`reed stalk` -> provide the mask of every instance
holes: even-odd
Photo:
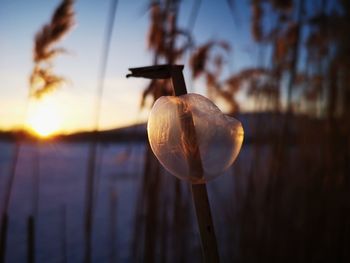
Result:
[[[212,219],[208,196],[206,186],[205,184],[192,184],[191,187],[193,200],[197,217],[201,241],[203,257],[204,262],[220,262],[213,221]],[[170,78],[172,82],[175,94],[175,96],[179,96],[187,94],[187,91],[182,71],[184,66],[172,65],[167,65],[163,65],[128,69],[132,72],[126,76],[129,77],[142,77],[152,79],[163,78],[161,79]],[[180,119],[181,124],[181,128],[184,133],[183,139],[187,141],[184,144],[189,146],[187,160],[190,172],[192,176],[200,178],[204,175],[198,144],[197,145],[196,133],[191,112],[186,112],[184,116]],[[185,106],[180,104],[179,107],[179,111],[184,112],[181,108]]]
[[[4,263],[6,258],[6,250],[7,242],[6,242],[8,226],[8,217],[7,213],[3,213],[1,216],[1,221],[0,246],[0,263]]]
[[[11,164],[10,167],[10,172],[7,186],[5,189],[7,190],[5,194],[4,204],[2,213],[5,214],[7,214],[9,206],[12,190],[16,174],[17,170],[18,167],[17,167],[19,156],[21,146],[21,142],[17,140],[16,139],[14,151]]]
[[[61,232],[62,230],[61,237],[61,241],[62,259],[62,263],[67,263],[68,261],[68,256],[67,249],[68,251],[67,244],[67,212],[66,205],[64,204],[61,209]]]
[[[107,25],[103,48],[102,52],[102,56],[99,74],[98,76],[97,91],[94,108],[95,109],[94,124],[94,136],[89,148],[87,167],[86,197],[85,204],[85,220],[84,224],[85,232],[85,249],[84,262],[88,263],[91,262],[92,248],[92,231],[93,221],[94,199],[94,184],[95,180],[97,163],[98,139],[98,134],[100,118],[101,107],[104,88],[104,83],[106,72],[108,56],[109,56],[110,46],[113,30],[116,13],[117,6],[118,0],[112,0],[107,19]]]
[[[191,186],[193,202],[194,203],[201,240],[203,258],[204,262],[219,262],[219,256],[214,228],[208,196],[206,186],[205,184],[192,184]],[[199,178],[203,177],[204,175],[200,153],[196,137],[196,133],[193,121],[192,114],[188,112],[188,116],[181,119],[181,126],[184,133],[184,137],[187,141],[187,144],[192,146],[193,151],[191,151],[187,157],[188,164],[190,168],[190,173]],[[187,94],[187,91],[184,79],[182,74],[182,70],[177,69],[173,71],[172,79],[174,91],[176,96]]]
[[[116,229],[117,221],[116,223],[117,207],[117,196],[116,192],[112,189],[111,188],[110,195],[110,212],[109,216],[110,220],[109,221],[110,241],[110,263],[117,262],[118,257],[118,254],[116,250],[117,240]]]
[[[32,183],[33,181],[32,202],[32,214],[28,216],[27,225],[27,259],[29,263],[34,263],[36,256],[36,224],[35,222],[38,217],[39,200],[40,174],[40,161],[39,142],[40,141],[36,140],[34,146],[33,174],[33,178]]]
[[[30,263],[34,263],[35,261],[35,224],[34,217],[31,215],[30,215],[27,220],[27,262]]]

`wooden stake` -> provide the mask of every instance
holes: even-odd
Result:
[[[193,202],[194,203],[201,240],[202,251],[204,262],[219,262],[219,257],[215,233],[208,196],[206,186],[205,184],[192,184],[191,186]],[[200,179],[202,178],[204,173],[197,140],[195,128],[191,111],[186,113],[181,120],[182,131],[184,132],[185,144],[187,148],[187,159],[191,175]],[[181,68],[174,68],[172,71],[172,82],[176,97],[187,94],[187,90]],[[179,111],[184,112],[180,108]],[[181,104],[180,107],[184,107]]]
[[[202,251],[204,262],[210,263],[219,262],[219,256],[216,239],[209,201],[206,186],[205,184],[192,184],[191,186],[194,205],[195,207],[201,240]],[[183,115],[181,119],[181,124],[182,130],[185,134],[183,142],[187,150],[187,159],[191,175],[198,178],[199,182],[203,176],[203,168],[196,136],[196,133],[191,112],[186,112],[184,115],[182,107],[186,107],[186,105],[180,104],[179,109]],[[176,97],[187,94],[187,91],[182,71],[184,66],[180,65],[157,65],[159,66],[154,66],[130,69],[131,73],[126,77],[142,77],[152,79],[164,79],[171,78]]]

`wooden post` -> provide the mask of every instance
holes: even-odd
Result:
[[[197,218],[201,240],[202,253],[204,262],[210,263],[219,262],[219,256],[216,239],[209,201],[206,186],[205,184],[192,184],[191,187],[193,200]],[[179,96],[187,94],[187,91],[182,71],[184,66],[180,65],[160,65],[158,66],[154,66],[130,69],[131,73],[126,77],[141,77],[153,79],[162,79],[171,78],[174,90],[175,96]],[[186,112],[181,121],[181,126],[184,133],[184,144],[187,148],[187,159],[191,175],[199,179],[203,177],[203,168],[199,149],[197,141],[195,128],[191,112]],[[184,112],[181,108],[187,106],[179,104],[179,111]]]
[[[205,184],[191,184],[192,196],[194,203],[201,239],[202,253],[203,254],[204,262],[219,262],[219,257],[215,233],[208,196],[206,186]],[[184,133],[185,143],[188,149],[189,149],[187,158],[190,169],[190,173],[195,177],[202,178],[204,173],[197,140],[195,128],[193,120],[192,113],[188,112],[186,117],[181,119],[182,130]],[[176,97],[187,94],[187,90],[182,72],[179,68],[175,68],[172,72],[172,82]]]

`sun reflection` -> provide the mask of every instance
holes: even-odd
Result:
[[[61,117],[58,105],[55,102],[55,101],[48,98],[44,98],[43,100],[35,101],[29,109],[28,113],[27,122],[27,126],[28,130],[32,132],[36,135],[40,137],[46,138],[58,133],[61,128]]]

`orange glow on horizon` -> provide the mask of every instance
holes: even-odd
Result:
[[[62,117],[60,113],[59,108],[56,103],[52,100],[48,99],[42,99],[44,100],[35,101],[29,109],[26,124],[27,129],[31,132],[39,137],[43,138],[47,138],[52,136],[60,132],[62,123]]]

